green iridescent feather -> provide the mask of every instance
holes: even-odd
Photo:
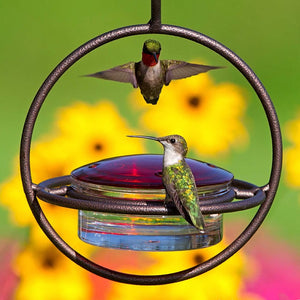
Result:
[[[167,192],[167,196],[173,200],[177,208],[181,215],[196,227],[202,231],[204,227],[204,223],[203,216],[200,210],[199,205],[199,200],[198,196],[195,182],[194,177],[189,167],[183,158],[179,163],[164,167],[163,172],[163,181]]]

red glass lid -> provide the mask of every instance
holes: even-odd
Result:
[[[72,178],[90,184],[129,188],[163,189],[162,176],[163,155],[155,155],[143,154],[141,155],[137,155],[123,156],[106,159],[93,163],[84,166],[76,169],[71,174]],[[229,185],[233,179],[232,173],[205,162],[187,158],[186,161],[190,167],[195,178],[197,187],[217,185]]]

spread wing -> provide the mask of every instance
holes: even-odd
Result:
[[[135,74],[135,62],[131,62],[126,64],[122,65],[106,70],[92,74],[87,75],[85,76],[92,77],[108,80],[111,80],[121,82],[130,83],[132,84],[134,88],[137,88],[138,86]]]
[[[169,84],[171,80],[180,79],[192,76],[209,71],[210,70],[221,68],[222,67],[209,66],[205,65],[188,63],[183,61],[173,60],[164,60],[163,63],[166,70],[165,85]]]

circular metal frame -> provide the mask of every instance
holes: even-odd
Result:
[[[246,63],[233,52],[220,43],[207,36],[195,31],[177,26],[160,24],[160,0],[152,0],[152,20],[147,24],[124,27],[103,34],[89,41],[78,48],[63,60],[49,75],[40,88],[31,105],[24,125],[21,143],[20,157],[21,173],[24,190],[31,210],[39,225],[47,236],[60,251],[76,263],[87,270],[105,278],[119,282],[142,285],[152,285],[165,284],[185,280],[201,274],[215,267],[225,261],[245,245],[259,227],[265,218],[271,206],[277,190],[281,173],[282,159],[282,145],[280,128],[277,116],[271,100],[263,85],[255,74]],[[123,273],[100,266],[82,256],[67,244],[56,232],[46,218],[37,199],[37,195],[43,199],[43,188],[32,183],[30,164],[30,149],[33,130],[40,109],[49,92],[58,80],[74,63],[87,54],[97,48],[112,41],[126,37],[136,35],[151,34],[171,35],[190,40],[209,48],[223,57],[239,70],[252,86],[260,100],[268,120],[272,141],[272,166],[269,181],[264,187],[258,188],[247,183],[235,182],[239,186],[235,190],[236,198],[252,197],[263,194],[263,199],[256,204],[261,204],[256,214],[244,231],[228,246],[221,252],[207,261],[188,269],[170,274],[158,275],[136,275]],[[67,187],[57,189],[57,195],[52,191],[50,196],[58,197]],[[225,202],[220,205],[231,205],[235,202]]]

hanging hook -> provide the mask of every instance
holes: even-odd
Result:
[[[148,24],[150,24],[150,31],[152,31],[154,32],[160,29],[161,27],[161,0],[151,0],[151,18]]]

